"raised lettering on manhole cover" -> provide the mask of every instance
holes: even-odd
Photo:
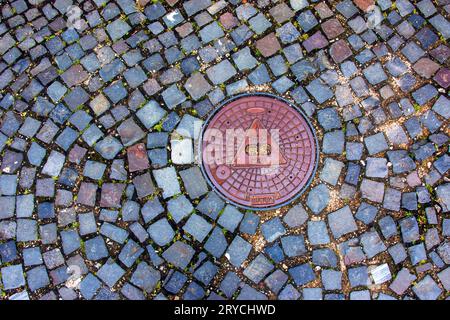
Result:
[[[202,169],[209,182],[223,197],[239,206],[258,209],[269,209],[283,205],[293,200],[300,195],[309,184],[315,172],[317,160],[317,144],[313,128],[303,114],[296,108],[284,100],[270,95],[258,94],[239,96],[230,100],[220,107],[216,111],[206,122],[203,128],[201,146]]]

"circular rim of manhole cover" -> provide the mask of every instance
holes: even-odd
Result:
[[[198,146],[202,172],[211,188],[219,194],[224,200],[242,208],[259,211],[276,209],[288,204],[300,197],[309,187],[316,173],[319,161],[319,145],[315,130],[305,113],[289,101],[281,97],[267,93],[245,93],[233,97],[221,103],[209,116],[202,126],[200,141]],[[225,165],[205,164],[206,152],[208,144],[204,139],[207,129],[219,129],[226,137],[224,126],[230,129],[239,129],[226,119],[237,112],[230,109],[238,108],[239,116],[234,118],[244,129],[257,128],[267,129],[267,141],[276,140],[266,144],[262,150],[280,150],[277,160],[279,164],[279,174],[270,174],[270,181],[267,174],[261,174],[265,164],[245,164],[251,156],[248,150],[256,151],[259,158],[259,139],[256,147],[249,142],[247,138],[240,142],[232,143],[235,154],[243,153],[238,150],[244,150],[245,156],[244,165],[238,165],[236,154],[233,161]],[[267,191],[262,193],[249,193],[254,190],[246,182],[250,182],[249,177],[253,178],[253,184],[255,189]],[[265,181],[270,183],[272,190],[261,188],[263,175]],[[274,138],[271,131],[275,126],[279,131],[280,139]],[[301,154],[297,151],[305,149],[310,152]],[[287,136],[296,129],[300,129],[297,133]],[[222,158],[227,158],[225,150],[222,154]],[[275,115],[271,114],[275,107],[277,111]],[[302,141],[294,144],[293,139]],[[266,151],[265,157],[272,152]],[[309,159],[305,165],[304,158]],[[219,166],[222,171],[217,173]],[[287,118],[291,123],[285,123]],[[279,124],[274,126],[274,120]],[[243,185],[246,190],[240,189]],[[247,107],[248,102],[253,103]],[[301,162],[300,167],[297,162]],[[285,183],[290,180],[295,181]],[[236,145],[240,143],[241,147]]]

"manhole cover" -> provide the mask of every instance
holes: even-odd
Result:
[[[263,210],[281,206],[293,200],[300,195],[309,184],[313,177],[317,163],[317,142],[313,128],[302,112],[283,99],[267,94],[253,94],[251,95],[241,95],[227,101],[212,114],[203,127],[200,149],[202,157],[202,170],[214,189],[226,199],[241,207]]]

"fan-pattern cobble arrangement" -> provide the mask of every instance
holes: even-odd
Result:
[[[0,247],[1,299],[447,299],[450,286],[450,200],[448,136],[450,69],[450,0],[353,0],[327,1],[301,0],[270,1],[210,0],[110,0],[2,1],[0,25]],[[220,103],[237,94],[260,91],[278,94],[301,108],[317,130],[320,154],[318,169],[310,188],[291,204],[273,211],[245,211],[223,201],[206,183],[195,157],[199,125]]]

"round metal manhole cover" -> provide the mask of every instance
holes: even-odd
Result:
[[[298,197],[309,185],[314,175],[318,161],[317,140],[312,126],[301,111],[284,99],[266,94],[253,94],[251,95],[241,95],[227,101],[214,112],[205,123],[203,127],[200,145],[203,172],[212,187],[227,200],[241,207],[260,210],[271,209],[284,205]]]

